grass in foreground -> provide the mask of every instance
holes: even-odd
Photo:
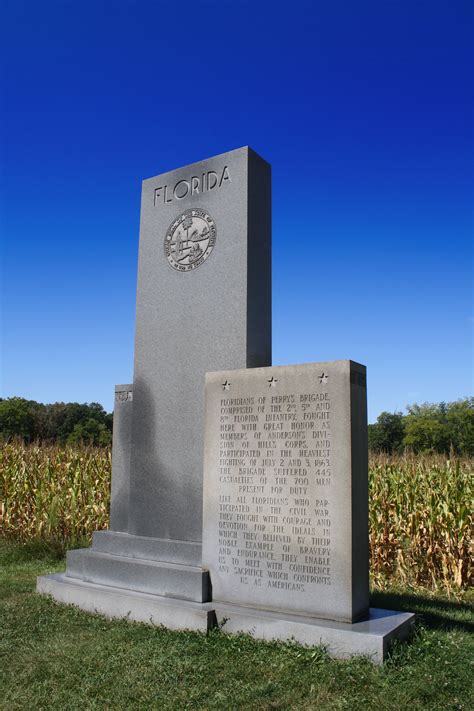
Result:
[[[463,600],[454,601],[440,595],[428,597],[410,593],[377,593],[372,600],[375,605],[415,611],[420,616],[412,643],[398,646],[383,667],[376,667],[363,658],[341,662],[331,659],[322,650],[305,648],[294,644],[266,643],[243,636],[229,637],[217,630],[207,636],[197,633],[176,632],[123,621],[112,621],[57,604],[34,593],[36,575],[63,569],[64,563],[53,549],[7,543],[0,541],[0,709],[227,709],[398,709],[469,709],[473,707],[472,682],[474,647],[469,631],[473,626],[473,615],[466,594]]]

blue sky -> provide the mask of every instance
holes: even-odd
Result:
[[[368,366],[369,419],[373,421],[382,410],[396,411],[413,402],[450,401],[472,393],[472,332],[474,311],[472,285],[472,3],[467,0],[372,0],[317,2],[135,1],[3,0],[1,14],[2,91],[1,196],[2,220],[2,397],[17,395],[42,401],[98,401],[111,410],[114,384],[132,380],[135,294],[141,179],[248,144],[273,165],[273,364],[351,358]]]

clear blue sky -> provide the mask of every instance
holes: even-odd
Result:
[[[273,347],[275,364],[349,358],[368,365],[369,418],[372,422],[382,410],[394,411],[414,402],[453,400],[472,393],[472,331],[474,315],[472,285],[472,0],[364,0],[293,2],[102,0],[3,0],[0,25],[3,78],[1,195],[3,259],[2,397],[17,395],[42,401],[98,401],[111,410],[114,384],[132,380],[135,294],[141,179],[247,144],[273,163]]]

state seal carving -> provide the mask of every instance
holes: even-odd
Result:
[[[207,260],[213,250],[216,240],[216,227],[214,219],[204,209],[194,208],[185,211],[178,216],[169,227],[165,237],[164,250],[168,262],[173,269],[183,272],[194,270]]]

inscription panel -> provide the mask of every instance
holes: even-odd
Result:
[[[354,431],[351,413],[351,386],[365,387],[365,368],[349,361],[212,373],[206,375],[206,438],[205,442],[203,562],[210,569],[214,600],[348,621],[354,619],[353,590],[353,556],[353,477],[366,482],[367,472],[355,471],[352,450]],[[362,525],[360,532],[366,536],[367,526]]]

